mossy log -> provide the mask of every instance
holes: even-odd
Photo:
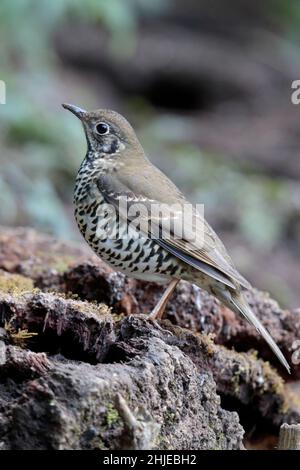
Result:
[[[67,244],[29,229],[3,229],[0,234],[0,446],[4,449],[227,449],[244,449],[243,438],[255,425],[257,430],[269,427],[275,435],[283,422],[296,423],[300,421],[300,413],[297,398],[284,384],[284,372],[278,365],[278,371],[266,361],[273,358],[261,340],[252,329],[205,292],[182,282],[168,307],[166,319],[157,324],[148,321],[145,315],[157,300],[162,289],[158,286],[131,280],[107,267],[83,245]],[[296,344],[299,337],[299,313],[283,311],[265,294],[254,290],[248,294],[251,304],[290,359],[294,358],[293,379],[299,375]]]

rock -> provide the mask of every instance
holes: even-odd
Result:
[[[228,347],[234,347],[237,351],[257,350],[264,359],[268,360],[278,369],[279,373],[284,375],[284,371],[281,367],[276,358],[263,339],[244,319],[235,315],[215,298],[197,287],[182,281],[177,288],[166,310],[166,318],[176,324],[194,331],[214,334],[215,341]],[[64,273],[64,289],[78,295],[82,299],[98,301],[104,301],[117,312],[129,314],[138,312],[145,313],[150,312],[162,294],[162,288],[154,283],[147,283],[126,279],[123,275],[113,272],[108,268],[90,263],[83,263],[74,267]],[[270,298],[267,293],[253,289],[245,294],[251,306],[256,314],[274,338],[292,366],[292,373],[295,378],[300,378],[300,362],[298,358],[300,347],[300,310],[289,311],[281,309],[276,301]]]
[[[130,280],[110,269],[84,247],[65,244],[32,230],[3,228],[0,232],[0,388],[0,447],[7,449],[242,449],[244,429],[250,431],[254,421],[257,429],[269,426],[276,433],[283,422],[296,423],[300,420],[299,406],[291,391],[287,390],[278,372],[248,349],[257,348],[261,357],[269,357],[266,348],[250,327],[238,319],[209,295],[186,283],[181,283],[168,308],[167,319],[158,324],[150,323],[143,314],[149,311],[162,292],[159,286]],[[297,312],[284,312],[266,295],[253,290],[248,299],[284,349],[292,355],[298,333]],[[244,351],[237,353],[231,346]]]
[[[25,325],[39,332],[39,340],[32,348],[42,347],[44,342],[53,348],[47,359],[44,354],[21,349],[15,346],[7,346],[7,360],[1,367],[1,409],[5,410],[1,418],[0,440],[4,449],[108,449],[137,448],[182,449],[242,449],[243,429],[239,423],[237,414],[222,409],[212,375],[205,367],[199,368],[178,346],[169,344],[172,334],[158,326],[154,326],[144,318],[131,316],[116,321],[111,314],[97,311],[97,307],[88,311],[86,302],[58,299],[52,294],[35,294],[26,298],[22,295],[16,304],[9,298],[1,298],[1,305],[13,310],[18,325]],[[12,382],[16,382],[16,389],[12,394]],[[50,345],[50,337],[54,338],[54,344]]]

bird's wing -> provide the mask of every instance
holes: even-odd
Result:
[[[155,198],[147,192],[147,184],[144,185],[144,189],[140,186],[138,192],[132,190],[133,185],[130,184],[130,179],[126,178],[126,182],[113,175],[108,174],[99,177],[97,181],[98,188],[108,203],[112,204],[118,212],[120,216],[134,223],[134,219],[141,231],[155,239],[158,244],[178,258],[197,269],[227,285],[235,289],[237,284],[249,288],[249,284],[238,272],[235,268],[221,241],[202,216],[191,204],[187,202],[174,185],[166,178],[165,182],[169,185],[171,190],[176,190],[176,197],[168,199],[169,204],[161,200],[159,193]],[[163,205],[163,216],[156,217],[157,211],[153,213],[153,206]],[[174,211],[165,211],[167,205],[172,206],[174,201],[178,202]],[[144,208],[139,212],[138,217],[134,217],[134,206]],[[188,204],[188,214],[184,214],[185,204]],[[164,224],[164,218],[169,220]]]

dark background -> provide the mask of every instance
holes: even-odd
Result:
[[[16,1],[2,0],[0,4],[0,79],[7,83],[7,105],[0,105],[0,196],[0,223],[4,225],[28,225],[67,239],[80,239],[73,219],[72,196],[75,174],[85,151],[84,134],[75,118],[61,108],[60,103],[70,102],[88,109],[107,107],[123,113],[134,126],[150,158],[174,180],[194,202],[204,203],[206,218],[219,233],[240,270],[258,288],[267,290],[285,306],[300,306],[299,244],[300,240],[300,162],[299,155],[300,133],[300,107],[291,103],[291,82],[300,78],[300,2],[296,0],[266,0],[262,2],[247,0],[126,0],[90,0]]]

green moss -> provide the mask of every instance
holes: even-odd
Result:
[[[174,424],[176,421],[176,413],[171,411],[167,411],[165,414],[165,424],[170,425]]]
[[[165,435],[159,434],[156,439],[155,442],[155,447],[160,448],[158,449],[164,450],[168,449],[169,450],[173,450],[173,449],[170,444],[170,441]]]
[[[106,418],[106,422],[109,427],[118,422],[120,418],[119,414],[117,410],[112,404],[108,404],[107,409]]]
[[[101,303],[100,304],[95,301],[86,301],[80,300],[79,296],[69,291],[67,292],[58,292],[52,288],[47,290],[47,293],[64,300],[69,300],[71,305],[79,311],[85,314],[95,314],[101,316],[110,314],[114,320],[122,318],[120,317],[122,316],[111,313],[111,308],[105,304]]]
[[[196,335],[204,346],[206,350],[206,352],[209,356],[213,356],[215,352],[215,345],[214,340],[215,334],[211,333],[206,334],[204,333],[196,333]]]
[[[34,285],[32,279],[26,277],[18,274],[9,274],[5,273],[5,274],[0,275],[0,291],[7,293],[17,294],[28,291],[33,291]]]
[[[111,313],[112,317],[114,322],[117,323],[121,321],[124,317],[124,313],[117,314],[115,313]]]
[[[276,394],[283,397],[285,396],[284,384],[283,380],[271,366],[269,362],[265,361],[264,363],[263,361],[263,374],[266,379],[265,380],[265,386],[263,391],[269,391],[274,394]]]
[[[197,348],[206,352],[209,356],[213,356],[215,353],[215,346],[214,339],[215,335],[212,333],[207,334],[199,332],[191,331],[190,329],[179,326],[173,324],[168,320],[164,320],[164,328],[168,330],[174,334],[179,340],[183,340],[183,343],[186,343],[187,338],[190,343],[194,345],[196,344]],[[184,347],[182,350],[184,351]]]
[[[218,433],[216,437],[217,437],[217,447],[213,450],[220,450],[224,448],[227,440],[225,434],[223,432],[219,432],[221,433]]]
[[[239,396],[240,390],[240,386],[245,380],[245,373],[247,376],[247,372],[249,368],[249,365],[247,361],[247,356],[243,366],[241,363],[237,364],[238,367],[236,369],[233,373],[231,380],[231,383],[234,395]],[[243,356],[241,353],[241,360]]]
[[[32,274],[37,275],[42,274],[45,270],[45,265],[47,266],[47,270],[51,268],[58,273],[61,274],[65,272],[70,268],[70,264],[74,261],[74,256],[68,255],[63,255],[61,252],[53,254],[52,252],[46,253],[45,251],[35,250],[35,255],[38,261],[32,268]]]
[[[100,437],[99,437],[93,441],[93,449],[105,450],[109,450],[108,448]]]
[[[33,332],[29,332],[28,329],[20,329],[16,330],[13,325],[13,323],[14,317],[13,316],[9,322],[5,322],[4,327],[4,329],[8,332],[11,339],[12,343],[20,347],[25,348],[27,344],[27,341],[38,334],[39,333]]]
[[[73,258],[70,257],[66,258],[62,258],[58,260],[58,262],[53,264],[52,267],[55,270],[59,273],[61,274],[65,272],[69,269],[70,263],[72,259]]]
[[[90,314],[92,313],[101,316],[106,315],[111,313],[111,309],[105,304],[97,304],[88,302],[80,301],[74,301],[75,307],[80,311],[83,313]]]
[[[75,300],[79,301],[80,299],[79,295],[70,291],[63,293],[59,293],[59,295],[64,297],[66,299]],[[57,292],[55,290],[51,291],[55,294],[57,294]]]

